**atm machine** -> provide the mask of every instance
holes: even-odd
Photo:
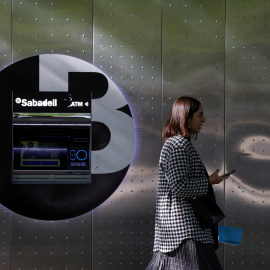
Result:
[[[13,95],[12,131],[13,153],[12,184],[26,184],[28,183],[43,184],[91,183],[91,101],[89,97],[65,93],[46,93],[42,92],[28,93],[15,93]]]

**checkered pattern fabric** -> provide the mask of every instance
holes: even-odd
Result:
[[[179,135],[170,138],[166,140],[161,152],[159,166],[159,174],[156,207],[155,229],[154,252],[160,251],[164,253],[172,251],[178,247],[184,239],[193,239],[202,243],[213,243],[213,237],[210,229],[202,230],[199,225],[191,206],[186,199],[207,194],[208,188],[208,176],[206,175],[204,166],[200,158],[190,140],[184,138]]]

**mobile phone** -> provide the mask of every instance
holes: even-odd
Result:
[[[227,176],[235,172],[235,170],[231,170],[233,171],[230,171],[220,176],[223,177]]]

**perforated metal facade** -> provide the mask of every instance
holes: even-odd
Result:
[[[91,63],[110,77],[122,91],[130,107],[134,120],[136,139],[133,159],[128,172],[122,183],[109,199],[91,212],[69,220],[55,221],[36,220],[21,216],[1,206],[0,213],[0,270],[56,269],[79,270],[144,269],[150,260],[154,234],[155,195],[156,191],[159,153],[162,145],[161,132],[173,101],[181,95],[192,95],[202,101],[207,122],[194,143],[210,174],[218,167],[221,171],[236,169],[236,173],[227,180],[224,185],[215,186],[217,201],[226,213],[225,225],[243,228],[243,242],[239,247],[219,245],[218,255],[225,269],[270,269],[269,190],[270,132],[269,117],[270,80],[269,73],[269,28],[270,4],[267,0],[247,1],[220,0],[206,1],[202,0],[98,1],[87,0],[55,1],[38,0],[34,1],[25,0],[19,1],[0,1],[0,65],[1,69],[19,60],[38,54],[62,54],[76,57]]]

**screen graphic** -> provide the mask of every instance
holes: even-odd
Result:
[[[36,167],[41,168],[60,167],[60,152],[61,150],[60,145],[54,142],[30,141],[21,141],[20,146],[18,149],[20,153],[20,167],[22,168],[27,167],[32,169]]]

